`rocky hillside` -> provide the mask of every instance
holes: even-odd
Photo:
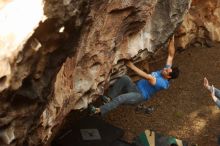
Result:
[[[124,59],[131,59],[135,62],[139,62],[145,60],[145,63],[153,60],[152,55],[159,50],[165,50],[168,39],[175,33],[176,35],[176,47],[185,49],[189,44],[206,45],[211,45],[213,41],[220,41],[220,5],[218,0],[185,1],[179,0],[174,1],[166,0],[110,0],[106,1],[78,0],[47,0],[43,1],[25,0],[21,1],[17,0],[4,0],[0,2],[0,66],[0,98],[0,127],[1,125],[0,133],[1,145],[39,145],[49,144],[50,140],[56,133],[66,116],[71,110],[78,109],[86,109],[87,105],[101,95],[113,80],[119,76],[126,73],[127,69],[124,65]]]

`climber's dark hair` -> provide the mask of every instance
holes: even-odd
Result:
[[[177,67],[171,67],[172,71],[173,72],[168,73],[170,74],[168,75],[172,77],[169,79],[174,79],[178,77],[179,75],[179,68]]]

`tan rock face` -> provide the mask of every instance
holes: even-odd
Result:
[[[76,0],[46,0],[44,4],[43,14],[37,20],[33,22],[32,28],[25,32],[19,40],[15,41],[14,28],[13,24],[4,37],[0,32],[0,41],[4,42],[0,60],[0,88],[1,92],[0,109],[0,127],[1,125],[0,137],[3,143],[1,144],[20,145],[25,144],[29,145],[48,144],[54,135],[66,116],[71,110],[87,108],[88,104],[93,101],[104,92],[112,81],[119,76],[126,73],[127,69],[123,60],[132,58],[136,62],[143,60],[150,61],[150,52],[154,53],[159,48],[163,48],[167,41],[185,18],[183,23],[179,29],[177,34],[178,42],[177,46],[184,48],[190,43],[202,40],[210,40],[219,41],[219,4],[217,0],[204,1],[192,1],[192,7],[187,14],[191,2],[179,0],[174,1],[162,0],[126,0],[120,1],[116,0],[100,1]],[[0,17],[7,5],[0,3]],[[30,18],[24,18],[21,25],[28,23]],[[16,1],[3,1],[9,4]],[[12,39],[11,44],[6,38]],[[20,28],[18,32],[24,32]],[[4,32],[4,27],[0,26]]]
[[[219,42],[220,40],[220,1],[218,0],[193,0],[192,3],[191,8],[185,18],[178,32],[179,37],[178,46],[182,48],[186,48],[189,44],[199,43],[202,47],[204,45],[209,45],[210,40],[211,41],[215,41]]]
[[[0,49],[1,47],[0,53],[1,71],[0,75],[1,83],[0,91],[2,91],[7,88],[11,86],[11,81],[13,77],[11,76],[14,72],[18,71],[17,70],[16,66],[11,65],[16,61],[19,62],[18,56],[19,52],[23,49],[24,45],[30,36],[34,33],[34,29],[37,27],[39,22],[44,19],[43,10],[43,1],[35,1],[25,0],[21,2],[22,1],[16,0],[4,0],[0,2],[0,21],[1,25],[0,30]],[[17,78],[17,83],[16,83],[12,81],[12,82],[16,84],[11,87],[16,89],[21,86],[21,82],[29,73],[28,69],[27,68],[25,72],[25,69],[23,75],[18,75]],[[37,52],[37,46],[34,46],[33,54]],[[30,11],[34,12],[31,15],[26,12]],[[29,20],[28,22],[25,20]]]
[[[88,17],[89,19],[82,31],[82,35],[78,44],[76,54],[72,57],[67,59],[58,74],[56,79],[53,99],[44,111],[49,114],[50,119],[46,118],[46,116],[41,116],[41,121],[45,123],[42,128],[45,129],[43,135],[41,132],[42,139],[47,138],[46,136],[51,135],[52,128],[60,124],[61,120],[70,110],[87,108],[88,104],[94,100],[100,95],[103,94],[104,90],[109,86],[110,79],[113,79],[126,73],[127,69],[124,63],[123,59],[127,59],[133,57],[135,61],[146,59],[148,59],[149,51],[154,52],[157,46],[160,46],[165,43],[168,38],[183,19],[182,19],[189,6],[189,2],[183,3],[170,3],[162,1],[156,3],[156,1],[134,1],[130,0],[121,2],[117,1],[109,1],[109,3],[92,3]],[[168,4],[170,7],[170,11],[166,13]],[[182,13],[177,13],[174,9],[176,8]],[[157,22],[157,18],[161,18],[159,22]],[[49,127],[46,130],[45,127]],[[165,35],[164,37],[161,33]]]

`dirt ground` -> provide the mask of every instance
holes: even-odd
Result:
[[[198,144],[200,146],[213,146],[217,145],[217,136],[220,135],[220,110],[216,107],[214,102],[213,102],[209,92],[203,87],[203,78],[207,77],[210,83],[220,88],[220,44],[210,48],[194,47],[181,52],[177,52],[174,61],[174,65],[176,65],[181,69],[181,73],[178,79],[171,81],[171,85],[169,89],[165,91],[161,91],[148,101],[144,102],[144,105],[149,106],[155,106],[155,111],[150,115],[142,113],[135,113],[135,106],[121,106],[108,114],[104,119],[108,122],[125,130],[126,131],[124,139],[128,141],[145,130],[146,129],[154,130],[160,133],[176,137],[183,140]],[[163,66],[166,60],[164,60],[154,65],[155,66]]]

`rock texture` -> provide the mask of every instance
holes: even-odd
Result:
[[[85,109],[87,105],[101,95],[113,80],[119,76],[126,73],[127,69],[124,65],[124,60],[132,58],[134,62],[138,62],[142,60],[151,61],[151,54],[160,49],[165,48],[167,40],[171,37],[184,19],[184,22],[178,30],[179,47],[186,47],[190,41],[202,37],[196,33],[190,34],[191,23],[186,23],[193,16],[192,24],[198,17],[198,13],[203,12],[197,8],[201,7],[205,8],[207,5],[214,6],[218,6],[215,1],[203,1],[205,6],[194,0],[192,10],[187,14],[191,1],[187,0],[183,1],[179,0],[174,1],[170,0],[110,0],[106,1],[72,0],[45,0],[43,9],[40,4],[38,9],[43,11],[32,24],[30,29],[24,33],[18,41],[11,35],[10,31],[4,35],[0,34],[0,41],[4,42],[1,51],[0,92],[1,99],[0,102],[0,131],[1,145],[38,145],[49,144],[52,138],[61,125],[68,113],[74,109]],[[216,34],[217,30],[209,30],[213,27],[218,27],[219,23],[213,24],[208,24],[208,20],[204,25],[210,35],[205,37],[211,40],[219,41],[219,35]],[[0,15],[3,14],[4,10],[12,3],[17,1],[4,0],[0,5]],[[2,31],[8,28],[14,32],[13,28],[17,28],[16,21],[10,25],[1,26]],[[22,16],[17,16],[24,24],[28,23],[30,18],[26,18]],[[213,16],[219,17],[219,12],[212,13]],[[217,8],[211,6],[210,10],[216,10]],[[28,0],[27,4],[34,1]],[[36,6],[29,6],[30,9]],[[42,5],[42,0],[38,2]],[[23,9],[27,13],[30,11]]]
[[[44,17],[43,12],[43,0],[37,1],[33,1],[25,0],[21,2],[17,0],[13,1],[9,0],[4,0],[0,2],[0,23],[1,21],[0,36],[0,63],[1,67],[0,72],[1,81],[0,92],[6,89],[10,86],[14,86],[11,88],[17,89],[22,80],[24,79],[25,75],[20,75],[14,85],[11,85],[10,81],[14,79],[13,75],[17,69],[15,64],[14,69],[11,64],[16,61],[17,63],[21,61],[22,57],[18,57],[19,52],[23,49],[26,42],[34,32],[34,29],[37,27],[40,20],[43,20]],[[38,52],[40,45],[36,40],[32,44],[32,52],[34,53]],[[26,67],[23,74],[29,74],[28,69],[30,67]],[[33,11],[32,15],[28,14],[27,11]],[[27,20],[31,20],[28,23]]]
[[[213,41],[219,42],[220,40],[220,1],[218,0],[193,0],[192,3],[191,7],[188,14],[186,16],[181,26],[178,30],[178,34],[177,34],[179,37],[177,46],[182,48],[186,48],[188,45],[193,44],[200,46],[211,46]]]

